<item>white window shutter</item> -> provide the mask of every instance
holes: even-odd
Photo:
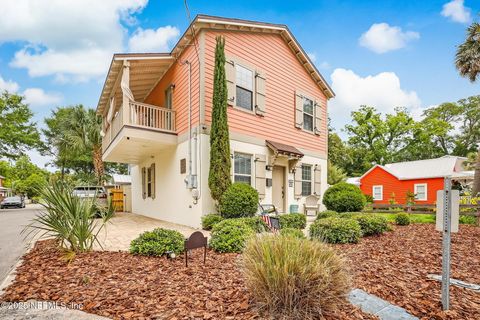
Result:
[[[255,187],[258,192],[260,200],[265,198],[266,180],[266,156],[262,154],[258,154],[256,155],[255,156]]]
[[[155,163],[154,163],[152,164],[151,165],[151,191],[152,193],[151,198],[154,199],[155,199],[156,193],[156,182],[155,175],[156,177],[155,168]]]
[[[303,124],[303,96],[296,92],[295,95],[295,127],[300,128],[302,128]]]
[[[294,195],[296,199],[298,199],[302,197],[302,166],[300,162],[299,161],[296,165],[295,169],[294,180]]]
[[[320,165],[316,165],[314,169],[314,194],[318,196],[320,196],[321,192],[321,169]]]
[[[256,74],[255,75],[255,113],[260,116],[263,116],[265,113],[265,81],[266,81],[265,76],[263,73],[257,70]]]
[[[314,132],[316,135],[320,135],[321,131],[321,116],[322,110],[321,105],[319,101],[315,101],[314,103],[315,109],[314,107],[315,117],[315,125]]]
[[[146,199],[146,169],[144,166],[141,171],[142,171],[142,198],[145,199]]]
[[[235,105],[236,95],[236,75],[235,64],[233,60],[227,58],[226,60],[225,67],[227,86],[227,97],[228,105]]]

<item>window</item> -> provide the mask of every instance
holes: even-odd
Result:
[[[373,200],[383,200],[383,186],[381,185],[375,185],[377,186],[373,186],[372,191]]]
[[[312,167],[313,166],[309,165],[302,164],[301,168],[302,172],[302,196],[308,196],[312,194]]]
[[[415,199],[418,200],[424,201],[427,200],[427,184],[415,184],[414,187]]]
[[[148,168],[147,169],[147,197],[152,197],[152,168],[150,167]]]
[[[234,182],[239,182],[246,183],[251,185],[251,181],[252,177],[251,175],[252,167],[251,169],[252,161],[252,156],[247,154],[239,153],[235,153],[234,156]]]
[[[250,70],[240,65],[236,64],[235,66],[236,74],[236,106],[248,110],[253,110],[253,72]]]
[[[313,133],[314,125],[314,107],[312,99],[304,98],[303,103],[303,129],[308,131],[312,131]]]
[[[169,85],[165,91],[165,108],[170,109],[172,109],[172,85]]]

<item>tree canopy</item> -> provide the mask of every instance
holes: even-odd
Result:
[[[24,99],[22,96],[4,91],[0,96],[0,158],[4,158],[15,159],[22,155],[27,149],[39,147],[40,141],[39,133],[36,128],[36,124],[32,120],[33,114],[28,105],[24,103]]]

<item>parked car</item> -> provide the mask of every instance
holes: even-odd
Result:
[[[0,207],[1,209],[8,208],[25,208],[25,202],[23,197],[18,196],[14,196],[12,197],[8,197],[4,199],[0,202]]]
[[[105,188],[100,186],[78,186],[73,189],[73,195],[83,199],[87,199],[92,200],[96,198],[96,203],[99,208],[102,207],[106,207],[108,206],[107,197],[107,193]]]

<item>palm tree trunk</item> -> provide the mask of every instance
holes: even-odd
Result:
[[[480,192],[480,147],[478,150],[476,162],[475,167],[473,184],[472,191],[472,195],[475,196]]]
[[[103,185],[104,173],[104,164],[102,158],[102,146],[100,145],[95,145],[93,151],[93,161],[95,174],[98,184],[99,185]]]

